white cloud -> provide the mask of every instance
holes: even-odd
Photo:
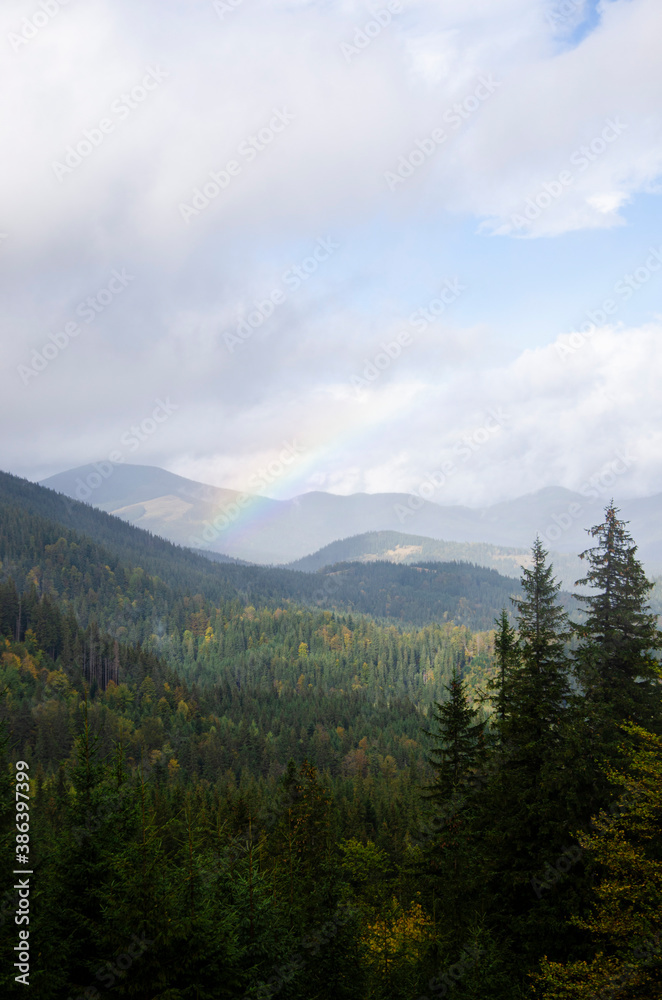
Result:
[[[500,3],[410,4],[348,67],[338,45],[367,15],[363,5],[298,5],[253,2],[220,22],[209,2],[156,10],[93,0],[68,6],[5,64],[1,82],[20,96],[4,106],[2,129],[13,154],[4,164],[5,180],[18,194],[7,207],[7,224],[19,245],[48,248],[66,232],[78,248],[89,235],[89,213],[103,220],[104,236],[96,245],[103,252],[132,240],[158,258],[165,254],[177,263],[220,226],[239,240],[249,225],[267,233],[286,224],[298,232],[370,214],[391,200],[382,175],[416,138],[443,122],[443,113],[474,88],[481,73],[492,73],[501,84],[497,94],[456,132],[446,124],[450,142],[431,165],[408,183],[441,208],[461,209],[504,222],[564,168],[577,148],[598,138],[607,120],[621,115],[628,131],[585,171],[575,169],[575,183],[532,229],[538,234],[615,221],[618,205],[658,177],[662,163],[660,131],[652,129],[662,73],[656,40],[662,27],[662,10],[656,0],[616,0],[603,6],[602,24],[574,50],[558,53],[552,49],[543,6],[524,0]],[[177,205],[233,156],[243,170],[222,197],[188,227],[183,225]],[[57,182],[51,166],[106,115],[115,128],[71,175]],[[249,164],[236,152],[240,144],[269,120],[273,107],[289,106],[295,122]],[[122,120],[110,109],[156,63],[169,74],[165,83]],[[13,5],[3,10],[1,32],[17,28],[19,10]],[[157,15],[162,21],[155,37],[145,28]]]
[[[351,398],[350,379],[407,323],[408,309],[383,288],[378,308],[359,307],[362,280],[343,255],[353,236],[378,222],[394,242],[410,218],[467,213],[499,237],[545,237],[621,224],[620,210],[641,191],[656,190],[662,166],[658,103],[662,74],[658,48],[662,19],[660,0],[617,0],[601,4],[601,22],[577,47],[561,49],[543,3],[524,0],[412,1],[349,65],[339,48],[371,15],[364,3],[246,1],[221,21],[209,0],[140,5],[104,0],[73,1],[14,53],[9,45],[0,73],[0,86],[18,96],[0,111],[5,199],[0,229],[9,235],[0,250],[11,294],[2,322],[5,385],[0,408],[21,426],[3,442],[3,465],[39,475],[106,455],[129,424],[147,414],[154,398],[169,393],[181,409],[133,458],[242,488],[258,463],[299,432],[306,438],[309,457],[301,488],[410,489],[466,436],[479,431],[488,409],[507,403],[511,419],[459,468],[447,497],[481,502],[550,483],[570,485],[619,446],[637,448],[633,490],[659,486],[655,397],[657,325],[603,332],[566,364],[552,345],[496,369],[490,346],[489,307],[473,326],[447,317],[427,328],[370,389],[368,404]],[[342,247],[243,347],[229,353],[222,337],[327,233]],[[26,386],[15,370],[76,314],[76,306],[123,266],[135,273],[135,284]],[[447,141],[392,192],[383,175],[437,126],[446,129]],[[208,207],[185,223],[178,207],[233,158],[241,168]],[[52,167],[107,117],[114,128],[59,181]],[[465,113],[457,129],[446,115],[474,93],[481,75],[497,81],[494,94]],[[240,150],[284,108],[295,117],[252,155]],[[33,8],[13,3],[0,10],[0,36],[16,31]],[[168,75],[133,108],[124,102],[152,66]],[[620,400],[610,410],[596,385]]]

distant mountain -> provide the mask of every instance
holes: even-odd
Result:
[[[112,513],[131,523],[182,544],[187,544],[189,535],[199,527],[199,521],[218,509],[236,502],[239,494],[233,490],[218,488],[187,479],[157,467],[137,465],[111,465],[108,461],[80,467],[50,477],[39,484],[74,499],[90,504],[108,513]],[[173,533],[182,536],[172,539]]]
[[[509,548],[479,543],[451,542],[391,531],[375,531],[336,541],[310,555],[289,564],[287,568],[311,572],[339,563],[353,561],[367,563],[382,560],[404,564],[427,562],[463,561],[494,569],[507,576],[520,576],[522,566],[530,564],[530,551],[525,549]]]
[[[475,542],[471,543],[452,542],[389,531],[371,532],[334,542],[315,553],[289,564],[288,568],[311,573],[336,563],[353,561],[367,563],[383,560],[406,565],[437,562],[466,562],[481,567],[493,569],[506,576],[520,578],[523,565],[529,567],[531,560],[530,549],[506,547]],[[555,576],[568,589],[573,589],[575,581],[583,574],[584,567],[578,557],[569,553],[560,553],[550,550],[550,559],[553,563]]]
[[[191,594],[203,599],[282,608],[291,605],[377,617],[408,627],[454,622],[472,629],[488,630],[502,607],[511,608],[510,596],[519,592],[519,583],[490,569],[454,562],[401,566],[385,561],[344,563],[313,574],[283,568],[241,564],[210,552],[205,558],[128,524],[117,518],[20,478],[0,472],[0,579],[12,577],[21,590],[37,579],[40,586],[59,591],[76,583],[82,588],[76,598],[79,611],[85,605],[87,616],[94,614],[105,627],[123,626],[132,642],[163,633],[166,616],[172,614],[173,601],[191,602]],[[144,588],[153,593],[140,616],[131,603]],[[131,600],[117,602],[117,582],[122,577]],[[35,571],[40,562],[48,562],[48,575]],[[190,607],[199,607],[196,597]]]
[[[198,549],[200,550],[192,549],[196,554],[204,557],[213,562],[224,564],[231,564],[241,566],[254,566],[259,565],[247,561],[228,556],[222,553],[219,553],[208,550]]]
[[[86,502],[181,545],[214,551],[238,559],[261,564],[290,564],[337,541],[374,532],[394,532],[449,543],[481,543],[505,549],[528,550],[538,532],[549,550],[576,555],[590,544],[585,529],[600,521],[608,497],[591,488],[578,493],[561,488],[546,488],[529,495],[487,507],[445,506],[405,494],[354,494],[347,497],[315,491],[284,501],[245,495],[188,480],[154,467],[110,464],[101,462],[49,477],[42,485]],[[622,502],[622,514],[628,520],[648,572],[662,572],[662,495]]]

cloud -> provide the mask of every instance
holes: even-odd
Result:
[[[459,374],[448,386],[419,385],[414,406],[404,420],[394,406],[390,422],[382,424],[371,442],[372,461],[365,480],[405,491],[416,489],[422,478],[452,462],[456,470],[433,499],[442,503],[469,503],[479,506],[555,484],[577,489],[587,478],[622,453],[630,456],[629,470],[617,487],[621,495],[642,495],[662,489],[660,405],[656,387],[662,374],[662,362],[656,347],[662,328],[658,322],[636,329],[609,327],[594,330],[590,337],[566,334],[542,348],[525,350],[508,365]],[[389,395],[389,387],[374,387],[376,395]]]
[[[291,489],[410,489],[503,405],[510,416],[458,470],[444,497],[478,503],[553,482],[569,485],[618,446],[638,449],[632,489],[643,490],[659,485],[654,393],[642,396],[640,387],[651,385],[656,325],[606,329],[565,363],[552,345],[517,356],[512,342],[493,345],[491,303],[479,301],[470,319],[451,308],[421,330],[412,327],[411,313],[438,295],[445,273],[429,291],[391,289],[380,271],[379,244],[400,248],[402,271],[429,268],[430,241],[418,237],[426,225],[439,234],[451,216],[469,216],[498,268],[503,240],[557,237],[581,230],[615,228],[638,193],[657,190],[662,162],[657,96],[662,82],[658,46],[662,17],[658,0],[614,0],[600,4],[598,22],[575,44],[549,19],[549,4],[520,0],[414,0],[369,30],[375,14],[361,2],[245,0],[227,12],[207,0],[136,5],[120,0],[71,0],[44,24],[37,5],[7,3],[0,12],[0,33],[8,40],[0,84],[17,96],[0,111],[5,192],[0,261],[10,293],[1,321],[5,385],[0,408],[17,430],[3,441],[3,466],[38,476],[108,455],[133,423],[147,419],[157,399],[168,395],[179,408],[130,458],[242,489],[258,465],[298,434],[308,448]],[[404,329],[414,340],[367,389],[367,401],[356,398],[351,381]],[[88,298],[97,299],[122,268],[135,277],[88,322],[80,315]],[[305,263],[323,238],[339,246],[295,287],[284,277]],[[228,339],[276,292],[285,298],[231,350]],[[353,248],[368,231],[375,256],[357,265]],[[25,380],[18,369],[34,366],[48,348],[47,364]],[[390,187],[384,175],[400,170],[402,182]],[[59,348],[71,322],[81,329]],[[618,400],[607,405],[597,386]],[[358,48],[348,61],[342,45]]]
[[[574,170],[574,183],[531,229],[537,235],[616,221],[619,204],[659,176],[662,153],[659,131],[654,131],[661,71],[655,40],[662,25],[662,11],[654,0],[619,0],[603,5],[600,25],[572,51],[556,51],[543,6],[524,0],[498,3],[408,4],[348,66],[339,46],[370,18],[362,4],[275,4],[250,0],[220,20],[210,2],[160,6],[154,32],[155,7],[93,1],[68,5],[5,63],[3,84],[20,83],[18,100],[5,106],[3,128],[13,154],[5,165],[6,181],[16,193],[6,211],[15,246],[49,253],[65,231],[75,253],[92,238],[95,252],[116,254],[129,243],[150,254],[153,265],[163,261],[176,267],[222,228],[228,240],[242,240],[246,233],[307,232],[395,207],[383,173],[436,125],[446,129],[449,144],[407,184],[410,191],[432,199],[432,211],[461,210],[505,223],[563,169]],[[178,207],[233,158],[241,169],[228,188],[201,216],[184,225]],[[456,127],[443,117],[473,92],[482,74],[491,74],[499,85],[494,97]],[[71,173],[58,179],[53,167],[106,117],[113,129]],[[620,116],[628,130],[583,170],[570,162],[575,151],[597,139],[608,121]],[[290,128],[265,144],[241,148],[284,107],[294,116]],[[129,97],[154,65],[166,74],[160,86],[137,102]],[[4,8],[0,31],[17,33],[20,8]],[[98,220],[96,234],[89,231],[90,214]],[[604,192],[609,192],[613,205],[607,212]]]
[[[272,391],[239,407],[219,392],[216,399],[189,389],[173,399],[179,409],[136,450],[124,451],[125,460],[168,467],[191,478],[244,490],[260,467],[273,460],[287,443],[297,440],[301,452],[286,482],[273,484],[271,495],[285,497],[319,487],[337,492],[414,491],[424,479],[450,462],[455,468],[433,499],[441,503],[486,504],[555,484],[575,488],[621,454],[629,456],[629,472],[618,484],[619,495],[642,495],[662,489],[659,386],[662,364],[657,350],[662,324],[652,323],[636,329],[604,326],[587,337],[568,333],[542,348],[525,350],[509,364],[456,373],[445,384],[432,380],[425,354],[397,368],[399,360],[357,400],[346,382],[311,380],[299,366],[299,392]],[[89,408],[86,423],[63,441],[57,424],[46,428],[36,415],[25,427],[26,440],[35,439],[27,459],[37,463],[45,453],[52,457],[48,472],[87,459],[106,458],[135,424],[149,417],[153,405],[146,395],[144,405],[122,421]],[[59,419],[72,421],[81,410],[80,398]],[[18,442],[11,458],[20,462]]]

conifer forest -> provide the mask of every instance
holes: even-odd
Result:
[[[272,1000],[590,1000],[659,1000],[662,995],[662,700],[659,628],[635,540],[612,502],[589,532],[575,598],[562,592],[541,539],[532,540],[531,561],[517,584],[463,563],[467,584],[462,621],[423,602],[429,619],[388,614],[383,596],[368,608],[343,610],[292,572],[213,562],[21,479],[3,474],[0,484],[1,864],[2,995],[20,995],[20,955],[30,950],[29,996],[42,1000]]]

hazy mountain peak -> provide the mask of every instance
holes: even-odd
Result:
[[[99,462],[48,477],[42,484],[74,498],[82,500],[177,543],[259,563],[292,563],[338,542],[353,542],[359,536],[372,539],[359,557],[371,558],[389,551],[395,560],[411,561],[405,549],[420,545],[424,554],[433,545],[467,543],[514,550],[509,554],[483,553],[481,565],[494,566],[502,558],[501,571],[513,572],[512,558],[527,552],[538,533],[548,550],[575,555],[586,547],[586,529],[599,521],[608,498],[597,490],[574,491],[551,485],[530,494],[481,508],[425,501],[411,494],[391,493],[339,495],[315,490],[286,501],[252,496],[186,479],[157,467]],[[662,496],[622,502],[623,516],[631,520],[631,530],[651,573],[657,571],[662,559]],[[390,541],[371,537],[374,533],[393,533]],[[476,559],[475,553],[459,558]],[[447,548],[445,558],[455,558]]]

